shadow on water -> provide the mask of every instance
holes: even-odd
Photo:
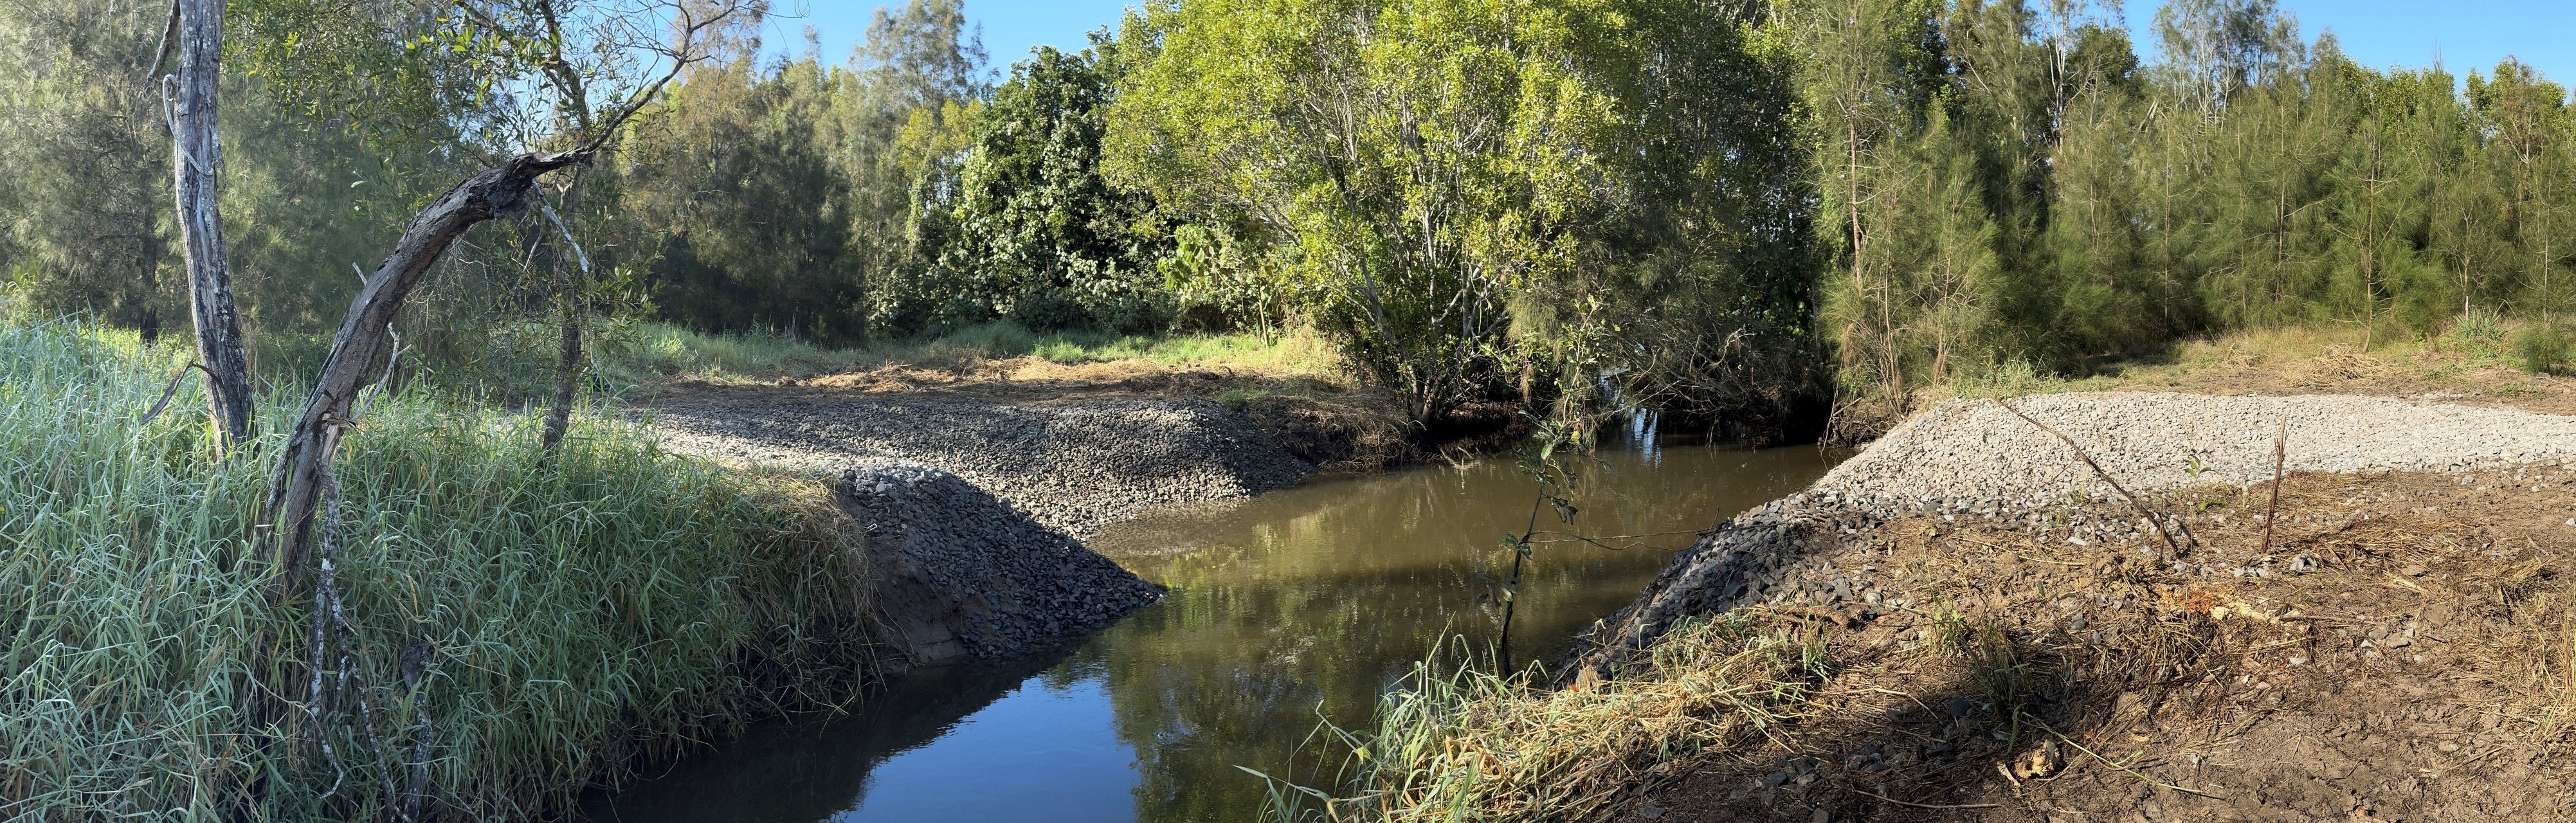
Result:
[[[1263,786],[1237,765],[1308,780],[1330,764],[1291,762],[1321,717],[1349,728],[1365,724],[1378,696],[1445,634],[1490,645],[1497,631],[1496,584],[1510,563],[1501,538],[1526,522],[1536,490],[1506,455],[1462,467],[1423,468],[1371,477],[1324,479],[1226,507],[1162,512],[1112,527],[1091,544],[1141,575],[1171,587],[1170,596],[1051,662],[922,673],[892,685],[853,716],[825,724],[774,724],[590,809],[595,819],[635,821],[873,821],[1015,819],[1189,822],[1250,820]],[[1578,487],[1575,531],[1616,549],[1544,533],[1522,587],[1515,657],[1551,660],[1576,630],[1625,604],[1699,529],[1806,485],[1834,460],[1812,446],[1763,450],[1669,444],[1605,450]]]

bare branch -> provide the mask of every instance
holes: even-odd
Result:
[[[172,0],[169,12],[162,35],[150,68],[145,75],[147,79],[160,76],[169,59],[177,39],[180,16],[180,5],[178,0]]]

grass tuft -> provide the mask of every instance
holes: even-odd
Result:
[[[1805,669],[1822,638],[1751,609],[1676,626],[1650,649],[1650,663],[1632,676],[1555,691],[1532,689],[1524,676],[1507,677],[1435,657],[1417,665],[1408,683],[1381,698],[1374,728],[1355,734],[1330,730],[1350,752],[1344,799],[1325,801],[1323,792],[1272,786],[1269,820],[1412,821],[1583,819],[1606,807],[1655,766],[1705,749],[1733,745],[1778,724],[1808,698],[1812,679]]]

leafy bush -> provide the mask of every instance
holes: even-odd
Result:
[[[2514,342],[2514,356],[2523,370],[2536,374],[2564,375],[2571,372],[2570,352],[2571,346],[2566,332],[2558,325],[2536,323],[2523,331]]]

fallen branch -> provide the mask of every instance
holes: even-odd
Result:
[[[2265,520],[2265,530],[2261,550],[2258,554],[2266,555],[2270,554],[2273,541],[2274,525],[2277,515],[2279,498],[2285,464],[2286,428],[2286,418],[2283,419],[2275,443],[2275,474],[2270,492],[2270,501]]]
[[[2120,484],[2071,438],[2013,408],[2009,403],[1997,397],[1994,402],[2015,416],[2066,443],[2081,461],[2090,468],[2116,491],[2147,520],[2175,558],[2183,557],[2184,551],[2173,539],[2170,529],[2156,513],[2147,507],[2133,494]]]
[[[2036,718],[2020,714],[2034,725],[2101,762],[2151,785],[2170,790],[2224,802],[2228,798],[2174,784],[2161,781],[2120,763],[2110,760]]]
[[[1925,804],[1899,800],[1855,787],[1846,787],[1849,791],[1885,802],[1907,807],[1925,809],[1975,809],[2000,808],[2003,804],[1992,803],[1974,804]]]

